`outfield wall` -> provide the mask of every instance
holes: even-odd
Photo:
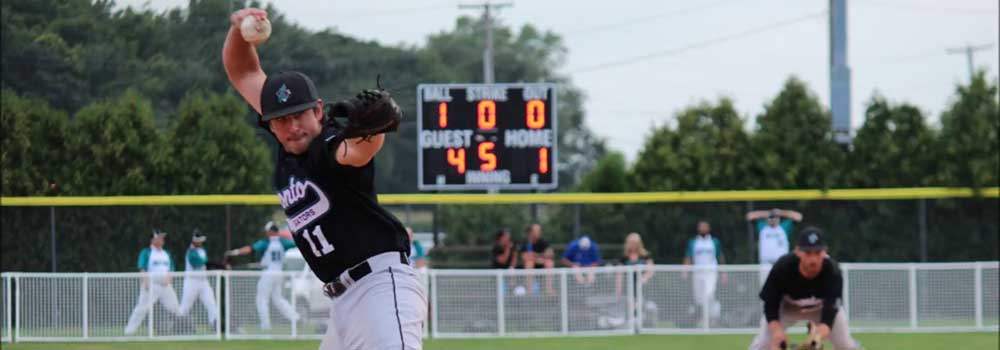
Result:
[[[439,338],[637,334],[689,334],[754,333],[761,322],[762,307],[757,295],[763,275],[758,265],[723,265],[717,271],[693,269],[682,265],[654,265],[648,273],[645,267],[602,267],[589,269],[519,270],[429,270],[423,275],[429,294],[428,336]],[[255,294],[262,273],[254,271],[210,271],[203,276],[212,289],[222,321],[210,325],[207,311],[198,301],[186,316],[177,316],[157,302],[134,334],[125,334],[125,326],[136,303],[145,277],[142,273],[3,273],[2,337],[4,342],[237,339],[319,339],[325,331],[329,300],[320,293],[320,283],[307,271],[287,272],[280,276],[283,295],[300,316],[295,323],[286,319],[272,302],[270,308],[271,329],[265,330],[260,327]],[[910,332],[999,331],[998,261],[988,262],[948,263],[840,264],[844,277],[843,308],[854,332]],[[715,280],[714,298],[695,301],[693,284]],[[179,300],[183,298],[184,273],[173,274],[170,286]]]

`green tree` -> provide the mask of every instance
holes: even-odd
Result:
[[[939,168],[941,172],[940,183],[952,186],[964,186],[976,188],[998,186],[1000,179],[998,172],[1000,168],[1000,136],[1000,110],[997,98],[998,89],[994,79],[987,79],[985,72],[980,70],[974,77],[969,85],[961,85],[957,87],[954,101],[941,115],[942,130],[938,145],[942,153]]]
[[[745,155],[754,161],[753,171],[747,174],[759,181],[757,188],[776,189],[823,189],[836,187],[841,176],[840,171],[844,153],[834,141],[830,116],[827,110],[801,80],[793,77],[787,80],[781,92],[773,99],[765,105],[765,111],[757,117],[757,129],[752,138],[750,153]]]
[[[66,113],[52,108],[46,101],[36,98],[24,98],[5,88],[2,93],[2,117],[2,127],[0,131],[0,156],[2,164],[2,196],[38,196],[53,193],[49,186],[53,183],[60,185],[69,171],[64,166],[65,162],[73,157],[66,146],[68,134],[68,120]]]
[[[167,136],[168,147],[164,161],[169,162],[167,178],[171,179],[170,193],[179,194],[199,194],[238,193],[255,194],[269,192],[271,175],[273,171],[272,159],[266,145],[256,137],[254,128],[246,123],[243,117],[246,113],[246,105],[231,94],[223,95],[196,90],[183,100]]]
[[[637,188],[646,191],[742,189],[749,187],[747,174],[750,164],[744,154],[750,145],[749,137],[744,129],[743,122],[736,111],[731,100],[723,98],[716,105],[705,102],[685,109],[677,115],[677,129],[673,130],[666,125],[655,130],[649,140],[641,151],[632,173]]]
[[[73,170],[65,186],[65,193],[75,195],[133,195],[165,193],[167,188],[163,174],[165,152],[163,139],[155,127],[152,107],[150,102],[130,89],[115,99],[89,105],[78,112],[71,128],[73,132],[68,141],[68,148],[87,157],[74,157],[66,166]]]
[[[875,94],[867,105],[865,116],[865,121],[853,141],[853,149],[849,157],[848,166],[852,175],[847,179],[852,187],[870,188],[927,186],[933,183],[935,152],[933,143],[936,135],[926,124],[924,116],[917,107],[907,104],[892,105],[883,97]]]

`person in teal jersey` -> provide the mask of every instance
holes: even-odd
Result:
[[[286,319],[294,323],[300,318],[287,299],[281,295],[283,277],[282,272],[285,251],[296,247],[294,241],[281,238],[279,234],[279,228],[273,221],[269,221],[264,228],[267,238],[259,240],[250,245],[228,251],[227,256],[238,256],[256,253],[261,255],[261,264],[263,273],[257,285],[256,303],[261,329],[266,330],[271,329],[269,303],[273,302],[275,306]]]
[[[142,250],[139,255],[138,264],[139,271],[143,272],[140,291],[138,300],[130,316],[124,332],[127,335],[132,335],[142,323],[149,310],[159,301],[164,308],[175,315],[179,315],[179,308],[176,293],[173,289],[171,272],[175,270],[174,264],[169,252],[163,249],[167,233],[154,229],[150,245]]]
[[[209,324],[214,328],[218,319],[219,311],[215,300],[215,296],[208,278],[206,271],[207,255],[203,245],[207,238],[199,229],[195,229],[192,234],[192,241],[185,255],[185,266],[184,285],[181,300],[179,313],[183,316],[187,315],[193,306],[196,300],[200,300],[207,312]]]
[[[719,239],[711,234],[711,224],[706,220],[699,220],[696,227],[697,232],[696,236],[688,241],[685,257],[683,261],[684,265],[693,265],[693,277],[692,286],[695,305],[709,311],[711,319],[718,319],[721,314],[721,304],[715,299],[716,286],[720,275],[717,270],[718,265],[725,263],[722,247]],[[724,284],[726,276],[722,273],[721,277]],[[688,275],[686,270],[682,276]],[[689,311],[695,311],[693,306]]]
[[[801,222],[804,216],[800,213],[792,210],[784,210],[775,208],[770,210],[753,211],[746,214],[746,220],[755,223],[759,235],[758,250],[758,258],[760,265],[760,282],[763,284],[773,264],[781,257],[789,252],[790,247],[788,238],[794,227],[794,222]]]

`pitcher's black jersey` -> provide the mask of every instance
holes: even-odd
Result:
[[[402,224],[390,213],[379,205],[374,185],[374,159],[361,168],[338,164],[332,152],[342,140],[334,128],[325,125],[321,133],[312,141],[307,152],[300,155],[289,154],[279,147],[273,182],[297,246],[316,276],[324,282],[331,282],[344,271],[370,257],[381,253],[395,251],[408,252],[409,240]]]

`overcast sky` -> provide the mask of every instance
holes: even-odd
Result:
[[[731,97],[740,112],[750,123],[791,74],[804,80],[825,105],[829,100],[827,0],[627,0],[605,1],[575,0],[510,0],[512,5],[496,14],[501,23],[518,28],[525,23],[562,35],[569,51],[563,71],[586,95],[586,121],[591,130],[608,141],[609,146],[624,153],[630,162],[636,157],[651,126],[670,123],[675,112],[697,101]],[[946,49],[969,45],[994,45],[975,54],[974,64],[996,79],[998,70],[998,2],[994,0],[848,0],[848,60],[852,73],[852,124],[856,129],[863,121],[864,105],[876,91],[893,101],[915,103],[935,125],[958,83],[969,80],[966,55],[947,54]],[[474,1],[354,0],[268,0],[294,21],[307,28],[317,30],[333,27],[341,33],[390,45],[423,45],[428,34],[453,29],[456,17],[481,13],[457,7]],[[159,10],[188,4],[186,0],[118,0],[121,5],[138,4]]]

